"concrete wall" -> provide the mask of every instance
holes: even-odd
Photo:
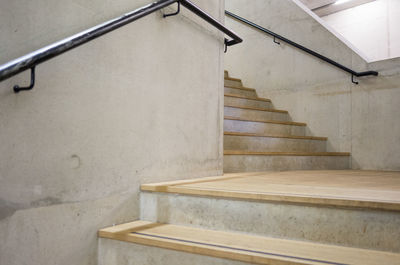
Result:
[[[285,0],[226,0],[226,9],[331,58],[350,68],[360,71],[369,69],[381,71],[379,77],[368,77],[360,78],[360,85],[351,84],[350,75],[299,50],[283,43],[276,45],[271,38],[264,34],[227,17],[226,25],[236,31],[245,39],[242,45],[231,47],[225,57],[225,67],[233,77],[242,78],[245,86],[256,88],[259,96],[270,98],[276,108],[288,110],[294,121],[308,122],[308,135],[328,136],[328,151],[352,151],[352,167],[356,169],[400,170],[400,117],[398,113],[400,102],[400,62],[396,59],[376,64],[369,64],[357,53],[322,25],[316,16],[306,12],[297,1]]]
[[[96,264],[97,239],[96,233],[99,228],[137,219],[139,215],[138,191],[141,183],[222,174],[223,56],[223,35],[185,9],[177,16],[163,19],[160,11],[45,63],[37,67],[37,83],[33,91],[13,94],[12,85],[29,83],[29,71],[0,84],[0,265],[46,264]],[[148,0],[133,1],[123,0],[110,1],[100,0],[96,1],[78,0],[61,2],[44,0],[32,1],[25,0],[13,1],[2,0],[0,4],[0,64],[43,46],[149,3]],[[196,4],[223,22],[223,1],[197,0]]]
[[[400,1],[396,0],[378,0],[322,17],[325,22],[349,41],[366,55],[370,61],[375,61],[398,57],[400,56],[400,32],[397,25],[400,25]]]

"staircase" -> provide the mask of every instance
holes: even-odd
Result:
[[[224,170],[227,174],[221,176],[141,185],[140,220],[99,230],[99,255],[98,260],[100,265],[157,265],[166,264],[195,265],[206,264],[219,265],[270,264],[274,265],[299,264],[322,265],[400,265],[400,172],[389,172],[342,170],[349,168],[349,154],[326,152],[326,137],[305,136],[305,124],[291,121],[287,111],[274,109],[270,100],[258,98],[254,89],[243,87],[239,79],[231,78],[225,72]]]
[[[274,109],[270,100],[258,97],[254,89],[244,87],[240,79],[230,77],[225,70],[224,137],[224,172],[237,172],[293,170],[324,169],[349,169],[350,153],[327,152],[326,137],[305,136],[306,123],[292,122],[287,111]]]

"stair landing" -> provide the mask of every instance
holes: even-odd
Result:
[[[344,207],[353,207],[396,211],[400,211],[400,172],[365,171],[349,170],[325,170],[321,171],[303,171],[269,172],[242,173],[226,174],[222,176],[180,181],[141,185],[141,190],[174,193],[203,196],[207,196],[253,200],[286,202],[291,203],[314,204]]]

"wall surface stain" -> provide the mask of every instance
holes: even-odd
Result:
[[[0,220],[2,220],[8,217],[13,215],[17,210],[25,208],[23,206],[23,205],[11,202],[0,198]]]

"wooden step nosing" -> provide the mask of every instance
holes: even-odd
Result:
[[[288,111],[284,110],[271,109],[263,108],[254,107],[242,106],[226,104],[224,104],[224,107],[236,108],[248,110],[260,111],[269,112],[274,112],[279,113],[288,114]]]
[[[203,255],[211,257],[233,260],[256,264],[281,264],[292,265],[309,264],[332,265],[365,264],[366,260],[373,259],[373,265],[377,261],[382,261],[382,264],[391,265],[397,264],[400,255],[396,253],[324,244],[252,235],[235,232],[230,232],[216,231],[209,229],[157,223],[148,223],[155,228],[143,229],[139,229],[132,232],[122,233],[117,233],[107,232],[107,228],[99,231],[99,237],[108,239],[128,242],[171,250]]]
[[[224,79],[229,80],[231,81],[242,82],[242,80],[237,78],[230,77],[228,76],[229,77],[224,77]]]
[[[257,201],[287,203],[302,204],[339,207],[354,208],[363,208],[390,211],[400,211],[400,204],[397,202],[390,201],[358,199],[339,196],[331,197],[333,196],[311,196],[302,194],[288,193],[264,192],[259,192],[249,193],[248,191],[232,190],[228,189],[226,190],[218,188],[200,187],[193,187],[182,185],[166,187],[163,192],[168,193],[184,194],[191,196],[197,196],[218,197],[222,198]]]
[[[256,137],[275,138],[285,138],[289,139],[308,140],[323,141],[327,141],[328,138],[326,137],[305,136],[301,136],[283,135],[274,135],[256,134],[250,133],[230,132],[224,132],[224,135],[229,136],[248,137]]]
[[[224,85],[224,87],[229,88],[244,90],[249,91],[255,92],[256,90],[253,88],[241,87],[237,87],[228,85]]]
[[[305,125],[307,124],[303,123],[294,122],[284,121],[266,120],[246,119],[234,117],[229,116],[225,116],[224,119],[227,120],[232,120],[246,122],[266,123],[276,124],[294,126],[307,126]]]
[[[329,157],[350,156],[350,153],[346,152],[264,152],[252,151],[232,150],[224,150],[224,155],[237,155],[266,156],[308,156]]]
[[[253,97],[249,97],[244,95],[235,94],[225,93],[224,96],[227,97],[239,98],[249,100],[259,101],[272,103],[271,102],[271,100],[266,98]]]

